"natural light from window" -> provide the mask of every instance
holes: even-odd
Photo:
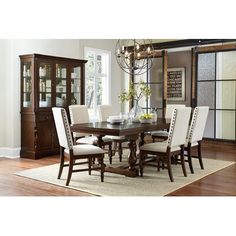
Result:
[[[89,61],[85,64],[85,103],[88,107],[90,119],[93,121],[96,121],[98,117],[97,114],[97,108],[99,105],[110,104],[110,69],[111,53],[108,51],[93,48],[89,48],[85,47],[84,51],[85,59]]]

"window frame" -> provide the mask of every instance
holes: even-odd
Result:
[[[96,96],[97,92],[97,86],[96,79],[99,77],[106,77],[106,84],[105,88],[106,92],[106,96],[104,97],[107,97],[106,101],[103,105],[112,103],[111,102],[111,52],[107,50],[89,47],[84,47],[84,57],[87,58],[87,54],[90,52],[91,52],[95,55],[94,72],[94,96],[94,110],[92,114],[90,114],[90,120],[92,121],[96,121],[98,120],[97,111],[98,108]],[[107,76],[101,76],[103,75],[102,73],[100,74],[97,73],[97,65],[96,61],[97,55],[103,55],[107,56],[107,72],[105,75]],[[87,77],[86,63],[85,68],[85,89],[86,87],[86,80],[88,76]],[[84,94],[85,98],[85,103],[87,106],[86,101],[86,93]]]

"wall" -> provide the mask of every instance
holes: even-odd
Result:
[[[1,107],[1,113],[6,114],[5,117],[1,114],[0,123],[1,125],[0,130],[1,134],[0,143],[0,156],[18,156],[20,148],[20,89],[20,64],[19,55],[35,53],[83,59],[83,47],[86,46],[99,48],[111,51],[112,57],[112,62],[111,66],[112,72],[112,88],[117,88],[115,93],[112,93],[111,100],[113,105],[118,105],[117,98],[120,88],[120,71],[118,67],[115,63],[115,59],[113,53],[112,53],[114,49],[116,40],[90,40],[68,39],[35,39],[19,40],[16,39],[12,40],[0,40],[0,57],[1,67],[0,74],[1,80],[5,80],[5,87],[1,85],[0,96],[1,101],[5,101]]]
[[[5,108],[6,110],[5,101],[5,92],[3,92],[7,89],[5,89],[6,79],[6,69],[5,71],[6,66],[6,62],[5,57],[6,59],[7,44],[7,40],[5,40],[1,39],[0,42],[0,82],[0,109],[1,113],[0,118],[0,148],[5,147],[5,124],[4,126],[5,120]],[[1,149],[0,151],[1,153]]]
[[[169,52],[168,55],[168,68],[172,68],[185,67],[186,69],[186,81],[185,79],[186,84],[185,88],[186,94],[186,100],[184,101],[179,101],[173,102],[175,101],[170,101],[167,103],[176,104],[185,104],[186,106],[190,106],[191,104],[191,51],[181,51],[179,52]]]

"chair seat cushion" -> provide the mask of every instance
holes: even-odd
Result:
[[[155,152],[163,152],[163,153],[167,151],[167,142],[165,141],[163,142],[159,142],[146,144],[140,147],[140,150]],[[172,147],[171,150],[171,152],[180,150],[180,147]]]
[[[126,141],[125,136],[118,136],[106,135],[108,136],[104,136],[114,141],[124,141],[122,140]]]
[[[77,156],[78,156],[82,155],[81,156],[93,154],[104,154],[105,152],[104,150],[96,146],[92,145],[84,145],[86,144],[82,145],[82,144],[80,145],[74,145],[73,148],[73,154]],[[69,150],[67,149],[65,149],[65,153],[69,154]]]
[[[167,139],[168,135],[168,132],[166,131],[155,131],[151,132],[152,137],[153,136],[166,137]]]
[[[81,138],[77,140],[76,141],[77,144],[87,144],[96,145],[98,140],[99,139],[95,136],[86,136],[88,137]],[[107,143],[108,142],[112,142],[112,139],[108,138],[110,137],[104,136],[103,138],[103,142]]]

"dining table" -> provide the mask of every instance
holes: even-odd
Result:
[[[112,167],[112,165],[106,165],[105,170],[106,172],[110,172],[127,176],[128,177],[135,177],[139,175],[139,171],[136,167],[137,157],[138,157],[137,150],[137,140],[139,139],[138,145],[141,146],[145,143],[144,140],[145,135],[149,132],[161,130],[169,128],[170,124],[170,119],[161,118],[157,118],[156,122],[148,123],[132,122],[124,121],[126,122],[112,124],[108,122],[92,122],[88,123],[74,124],[70,126],[71,132],[78,132],[91,134],[96,135],[98,139],[96,144],[100,147],[104,147],[103,137],[107,135],[116,136],[124,136],[128,143],[129,150],[128,161],[127,165],[118,167]]]

